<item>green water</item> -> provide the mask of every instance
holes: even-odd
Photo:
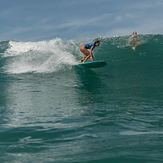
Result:
[[[51,52],[47,55],[40,56],[41,52],[22,51],[18,53],[16,45],[11,44],[16,52],[8,51],[10,42],[6,42],[1,45],[0,70],[1,68],[0,79],[0,162],[9,163],[34,162],[47,163],[129,163],[150,163],[163,162],[163,64],[162,47],[163,41],[163,37],[159,35],[142,36],[143,43],[134,51],[128,46],[126,37],[107,39],[105,41],[95,54],[96,59],[103,59],[108,63],[105,67],[97,69],[90,69],[73,66],[72,64],[66,65],[61,62],[58,67],[54,66],[46,67],[44,63],[48,61],[45,59],[53,56],[59,63],[58,56]],[[71,53],[78,59],[80,54],[76,52],[77,45],[68,44],[64,52],[70,47]],[[48,66],[54,60],[51,57]],[[25,48],[25,43],[22,43],[21,47]],[[31,57],[31,52],[36,58]]]

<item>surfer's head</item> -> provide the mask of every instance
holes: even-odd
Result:
[[[97,40],[94,42],[95,46],[100,46],[101,41],[99,40]]]
[[[138,33],[137,32],[133,32],[132,35],[138,35]]]

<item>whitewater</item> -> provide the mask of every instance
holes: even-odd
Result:
[[[22,73],[37,72],[41,73],[46,72],[52,72],[57,71],[61,69],[71,68],[71,65],[73,65],[77,64],[77,61],[73,54],[73,51],[77,51],[77,45],[75,48],[73,41],[67,42],[65,42],[60,39],[55,39],[53,40],[48,41],[30,42],[23,42],[9,41],[8,43],[8,47],[2,55],[3,55],[3,57],[7,58],[8,62],[6,66],[4,68],[5,72],[12,73]]]

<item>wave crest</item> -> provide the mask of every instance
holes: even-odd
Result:
[[[6,51],[3,57],[7,57],[7,63],[5,67],[4,68],[6,72],[11,73],[18,73],[37,72],[52,72],[57,71],[61,69],[63,69],[63,67],[69,68],[73,65],[77,63],[77,61],[75,55],[73,55],[73,51],[77,51],[77,47],[73,41],[65,42],[63,40],[59,39],[54,39],[49,41],[29,42],[22,42],[10,41],[9,43],[9,47]]]

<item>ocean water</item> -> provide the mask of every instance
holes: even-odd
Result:
[[[152,163],[163,162],[163,35],[141,35],[141,45],[137,47],[134,52],[128,44],[128,36],[108,38],[105,38],[101,46],[95,50],[95,56],[96,60],[105,60],[108,65],[102,68],[94,69],[82,68],[77,66],[79,60],[82,56],[79,51],[79,45],[83,41],[67,41],[57,38],[49,41],[29,42],[7,41],[0,42],[0,163],[26,163],[30,162],[35,163],[133,163]]]

